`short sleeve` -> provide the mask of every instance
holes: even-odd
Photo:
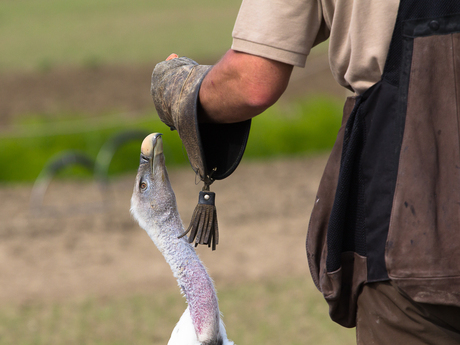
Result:
[[[329,29],[324,20],[320,0],[243,0],[234,28],[232,49],[243,52],[264,57],[296,66],[303,67],[312,47],[328,38],[329,34]]]

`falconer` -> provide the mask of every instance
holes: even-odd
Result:
[[[152,93],[159,116],[170,127],[178,130],[194,169],[208,186],[213,180],[225,178],[233,172],[243,154],[249,132],[251,118],[261,113],[277,101],[288,85],[293,66],[304,67],[312,47],[328,39],[330,68],[336,81],[355,94],[345,101],[342,124],[319,187],[309,226],[306,245],[308,262],[314,282],[328,303],[331,319],[346,327],[357,327],[357,344],[460,344],[460,148],[459,141],[460,73],[460,0],[287,0],[281,1],[243,0],[234,28],[232,48],[213,66],[203,66],[187,58],[174,56],[156,66],[152,78]]]

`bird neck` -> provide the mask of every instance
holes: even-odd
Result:
[[[186,298],[189,308],[192,321],[199,341],[205,343],[218,337],[220,316],[217,298],[213,283],[206,270],[191,244],[190,245],[185,237],[178,239],[179,235],[183,232],[183,226],[180,218],[176,210],[172,210],[161,219],[156,219],[155,223],[157,231],[153,233],[147,231],[158,248],[165,258]]]

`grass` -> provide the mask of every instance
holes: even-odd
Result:
[[[82,301],[67,301],[59,303],[33,302],[19,306],[7,306],[0,309],[0,344],[34,344],[38,345],[69,344],[103,345],[128,344],[166,344],[172,330],[185,308],[185,303],[179,292],[180,291],[158,291],[152,294],[107,298],[89,298]],[[293,344],[340,344],[345,345],[354,343],[354,330],[345,329],[332,322],[327,314],[328,308],[322,297],[309,281],[303,277],[260,282],[252,282],[232,287],[223,287],[219,289],[220,306],[229,336],[237,344]]]
[[[59,66],[77,65],[82,66],[92,66],[100,64],[137,63],[160,61],[173,52],[197,58],[207,57],[214,59],[220,56],[230,47],[232,30],[241,0],[201,0],[192,2],[185,0],[143,0],[133,1],[123,0],[73,1],[51,0],[0,1],[0,71],[23,70],[46,70]]]
[[[182,166],[188,164],[185,151],[176,132],[172,132],[152,114],[148,114],[144,117],[134,120],[127,120],[115,115],[110,115],[94,120],[82,120],[77,116],[69,116],[64,120],[50,123],[38,116],[21,123],[14,135],[0,137],[0,159],[2,166],[0,173],[0,182],[22,182],[35,180],[44,166],[63,151],[74,150],[84,153],[92,159],[96,159],[98,153],[104,143],[115,135],[127,130],[140,130],[146,132],[164,132],[165,153],[169,167]],[[264,114],[254,119],[246,152],[245,159],[265,159],[283,155],[302,155],[332,148],[340,123],[340,103],[326,98],[314,98],[312,99],[295,102],[288,106],[276,105]],[[108,171],[110,175],[136,170],[138,165],[139,149],[143,134],[120,148],[113,158]],[[91,174],[80,170],[65,169],[61,175],[68,176],[91,176]],[[27,158],[27,168],[17,163],[25,154]]]

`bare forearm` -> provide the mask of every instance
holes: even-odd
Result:
[[[247,54],[229,50],[221,60],[215,65],[204,79],[200,89],[199,97],[202,108],[200,116],[200,121],[225,123],[238,122],[251,118],[259,114],[276,102],[286,89],[293,66],[275,61]]]

